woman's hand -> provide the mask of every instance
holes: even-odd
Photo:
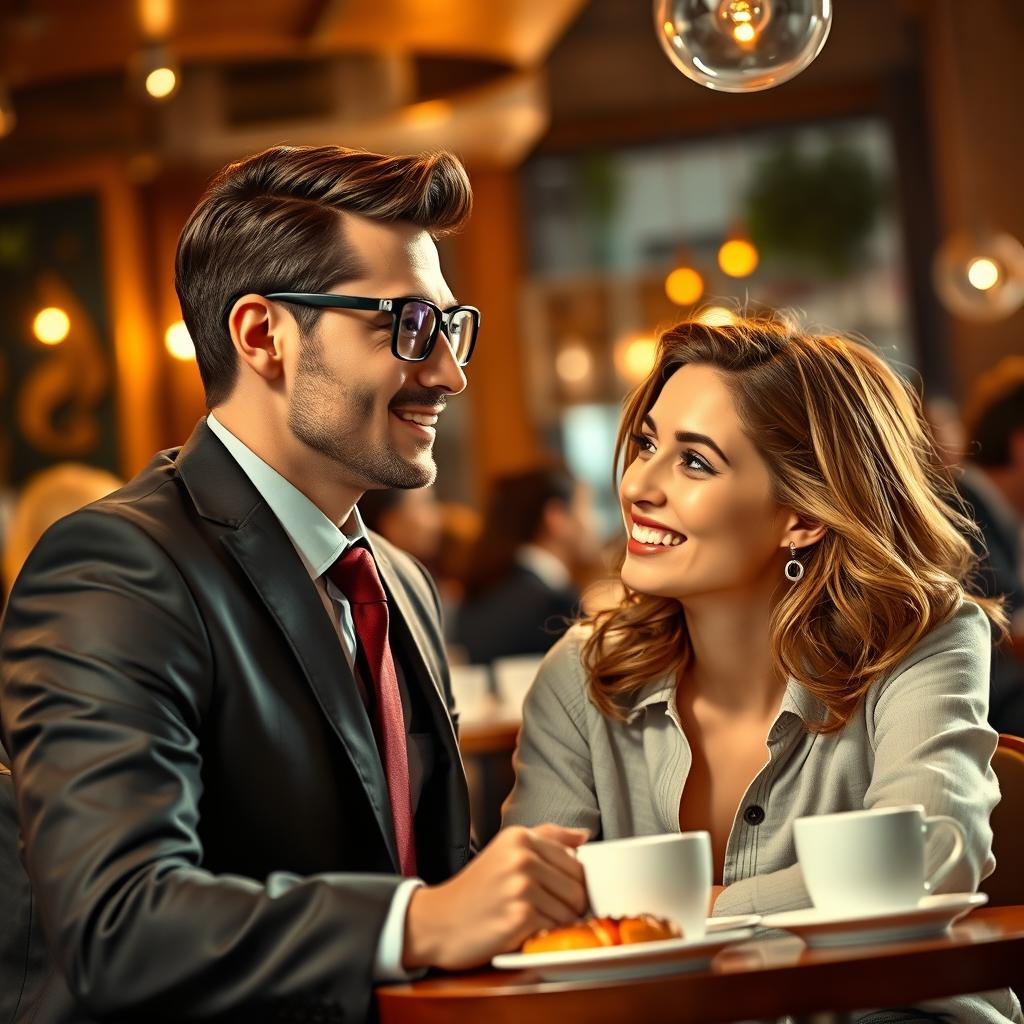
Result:
[[[713,916],[714,912],[715,903],[718,897],[727,887],[723,885],[712,885],[708,909],[708,916]]]

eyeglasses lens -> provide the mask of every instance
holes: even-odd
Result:
[[[406,302],[399,313],[400,318],[398,327],[397,346],[400,355],[409,359],[421,359],[426,351],[429,340],[435,329],[436,315],[430,306],[417,302]]]
[[[469,311],[464,310],[453,313],[449,320],[448,334],[451,347],[458,363],[463,366],[468,359],[472,349],[475,336],[475,321],[473,315]]]

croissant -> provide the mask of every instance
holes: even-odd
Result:
[[[605,917],[592,917],[567,926],[541,931],[527,939],[522,946],[522,953],[558,952],[581,949],[623,945],[664,940],[681,937],[681,931],[673,922],[655,916],[646,914],[619,918]]]

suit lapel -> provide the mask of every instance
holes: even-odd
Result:
[[[397,873],[398,865],[386,780],[370,724],[349,665],[340,648],[338,638],[316,589],[282,526],[237,463],[202,421],[177,459],[178,468],[200,514],[232,528],[221,535],[221,543],[235,559],[279,627],[309,683],[322,710],[345,749],[361,781]]]

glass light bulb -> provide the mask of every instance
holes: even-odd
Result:
[[[730,35],[740,45],[750,47],[756,42],[771,18],[771,6],[768,0],[720,0],[717,12],[720,30]]]
[[[661,45],[674,65],[690,79],[711,89],[728,92],[751,92],[773,87],[794,77],[812,62],[825,44],[832,22],[832,0],[654,0],[654,22]]]
[[[1024,246],[1014,237],[1005,233],[972,233],[962,232],[953,235],[945,241],[937,253],[933,265],[933,281],[940,300],[951,313],[970,320],[996,320],[1011,315],[1024,305]]]

